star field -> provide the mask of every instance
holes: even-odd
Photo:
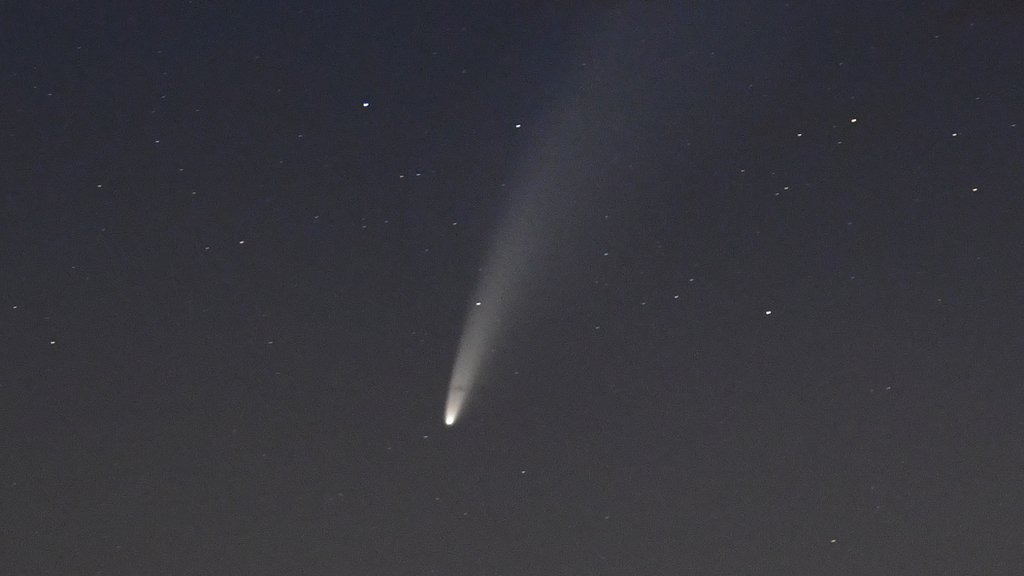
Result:
[[[1024,565],[1024,360],[1024,195],[1024,50],[1024,11],[1010,1],[718,4],[654,2],[396,3],[132,4],[0,7],[0,416],[0,563],[9,574],[792,575],[1012,575]],[[445,394],[467,313],[506,310],[469,403],[452,427],[444,425]],[[516,254],[516,306],[473,290],[494,271],[495,245]]]

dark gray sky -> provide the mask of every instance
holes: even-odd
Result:
[[[1012,575],[1024,564],[1024,353],[1024,124],[1024,13],[1016,2],[562,3],[446,3],[153,3],[0,8],[0,420],[0,555],[9,574],[244,575],[431,574],[458,576],[598,575]],[[530,254],[472,402],[453,429],[442,425],[444,400],[466,313],[500,250],[521,241]],[[516,214],[530,216],[508,234],[502,223]]]

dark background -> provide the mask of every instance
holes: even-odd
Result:
[[[1017,2],[488,2],[74,3],[48,6],[6,2],[0,10],[0,504],[0,573],[11,574],[862,575],[1011,575],[1024,567],[1024,327],[1024,123],[1024,11]],[[579,197],[575,242],[550,246],[561,265],[547,268],[457,427],[442,426],[443,403],[464,315],[500,217],[537,175]]]

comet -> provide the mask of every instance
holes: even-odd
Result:
[[[550,247],[557,237],[555,231],[560,229],[560,223],[571,222],[571,203],[563,189],[551,185],[558,181],[558,174],[540,170],[525,188],[518,204],[513,204],[498,229],[485,262],[476,292],[469,307],[451,375],[444,416],[446,425],[453,426],[459,419],[477,388],[487,364],[500,345],[514,318],[522,313],[525,297],[532,285],[543,279],[548,267]]]
[[[496,345],[502,332],[503,317],[510,313],[509,304],[515,301],[520,276],[510,268],[510,246],[504,245],[491,258],[490,271],[483,276],[474,305],[470,306],[451,375],[444,417],[446,426],[453,426],[459,418],[468,402],[484,367]]]
[[[562,118],[570,124],[559,126],[557,139],[546,143],[542,151],[547,161],[537,167],[521,181],[503,220],[499,225],[483,267],[476,291],[469,306],[450,379],[444,415],[445,424],[450,427],[456,424],[480,387],[488,364],[499,349],[516,320],[525,316],[535,287],[547,284],[560,256],[571,258],[575,251],[571,246],[586,212],[586,184],[575,172],[580,160],[572,153],[573,146],[561,139],[573,139],[579,132],[572,125],[576,118]]]
[[[458,423],[487,378],[488,364],[505,342],[510,331],[518,320],[530,317],[530,305],[544,304],[545,292],[537,287],[551,286],[552,275],[579,265],[582,258],[595,250],[583,232],[599,233],[601,223],[608,219],[606,201],[619,202],[624,194],[609,184],[609,176],[626,164],[636,148],[633,141],[640,129],[642,114],[637,102],[642,102],[650,79],[638,72],[644,69],[644,50],[651,27],[623,21],[618,13],[608,19],[593,51],[593,66],[579,68],[567,85],[588,87],[586,91],[568,93],[564,101],[549,108],[542,116],[527,123],[510,123],[518,134],[523,126],[541,126],[535,131],[523,130],[528,153],[517,176],[510,182],[508,206],[483,261],[480,278],[468,310],[452,369],[444,413],[444,423],[450,427]],[[644,18],[652,25],[663,20],[652,12]],[[630,78],[631,82],[608,82],[607,78]],[[658,68],[650,78],[659,79]]]

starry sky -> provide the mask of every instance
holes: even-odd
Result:
[[[716,576],[1011,575],[1024,566],[1024,189],[1024,10],[1014,1],[856,2],[504,2],[189,2],[4,4],[0,11],[0,553],[8,574],[193,575]],[[451,429],[442,422],[446,391],[468,311],[498,252],[531,247],[516,263],[518,304],[505,313],[468,407]]]

